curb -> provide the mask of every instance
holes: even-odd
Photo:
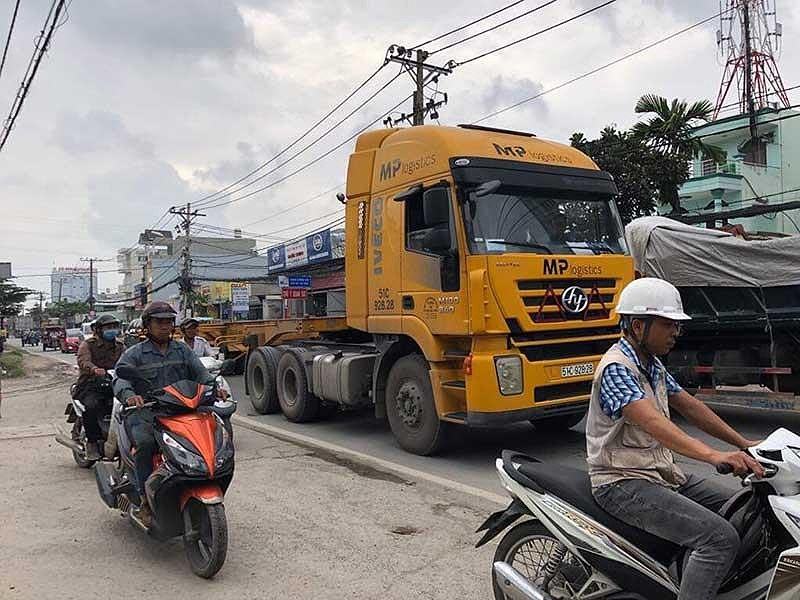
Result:
[[[252,418],[233,414],[232,419],[233,423],[247,429],[274,437],[281,440],[316,449],[342,457],[353,462],[365,465],[379,471],[387,472],[408,479],[427,482],[456,492],[464,494],[505,507],[511,501],[508,497],[419,470],[397,463],[371,456],[333,443],[327,442],[305,435],[288,431],[279,427],[260,422]]]

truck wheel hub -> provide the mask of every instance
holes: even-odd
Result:
[[[420,390],[416,384],[412,382],[406,382],[401,387],[398,393],[396,400],[398,412],[403,422],[407,427],[414,428],[418,428],[422,415],[422,395]]]

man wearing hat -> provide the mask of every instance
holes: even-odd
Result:
[[[195,355],[201,358],[213,356],[211,347],[207,340],[201,336],[197,335],[198,331],[199,321],[192,317],[187,317],[181,322],[180,327],[183,337],[183,341],[194,351]]]

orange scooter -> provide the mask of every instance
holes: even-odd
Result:
[[[124,406],[116,399],[110,427],[116,430],[120,458],[115,462],[99,462],[94,467],[98,490],[103,501],[111,508],[118,509],[136,525],[151,536],[162,541],[182,535],[187,558],[194,573],[205,578],[212,578],[224,564],[227,551],[228,530],[223,500],[234,473],[234,447],[230,418],[236,408],[236,403],[230,400],[221,401],[217,397],[215,387],[185,380],[171,384],[159,390],[144,390],[145,408],[152,410],[154,430],[159,449],[154,456],[153,471],[145,483],[145,493],[153,516],[151,524],[136,518],[136,510],[142,502],[134,484],[135,478],[134,451],[125,423],[125,416],[138,408]],[[147,383],[136,368],[121,366],[116,372],[117,376],[142,385]]]

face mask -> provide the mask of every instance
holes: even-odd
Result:
[[[119,330],[115,329],[110,329],[102,332],[102,336],[105,341],[114,341],[119,334]]]

